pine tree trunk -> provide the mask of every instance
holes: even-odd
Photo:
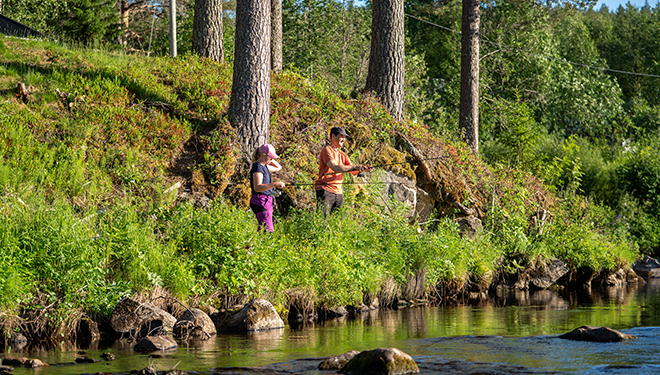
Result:
[[[282,0],[271,0],[271,69],[276,72],[283,70],[283,55],[282,46],[283,42],[282,19]]]
[[[404,62],[404,0],[373,0],[372,12],[371,54],[365,90],[374,92],[388,110],[393,117],[400,121],[404,119],[404,77],[405,73]]]
[[[228,112],[230,123],[237,128],[238,144],[244,156],[249,156],[259,146],[268,142],[271,104],[270,99],[270,34],[271,30],[270,19],[270,1],[256,0],[238,0],[236,7],[236,20],[235,53],[232,89]]]
[[[127,0],[121,0],[119,5],[120,15],[120,28],[121,32],[119,38],[119,44],[126,46],[129,36],[129,10]]]
[[[194,7],[192,50],[200,56],[209,58],[219,62],[224,61],[222,5],[222,0],[195,0]]]
[[[479,153],[479,54],[480,0],[463,0],[462,7],[462,39],[461,62],[461,80],[460,99],[459,122],[460,129],[464,132],[464,136],[467,144],[471,147],[474,153]]]

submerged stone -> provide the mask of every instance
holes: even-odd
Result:
[[[364,351],[358,354],[349,361],[339,371],[339,373],[350,375],[362,375],[366,374],[373,375],[398,375],[415,373],[419,373],[419,369],[416,363],[411,356],[395,348],[379,348],[371,351]]]
[[[29,359],[25,362],[24,366],[28,368],[34,368],[50,366],[46,363],[45,363],[38,359]]]
[[[2,361],[2,365],[11,366],[24,366],[25,362],[29,359],[25,357],[7,357],[9,358],[4,358]]]
[[[101,354],[101,358],[106,361],[112,361],[116,360],[116,359],[115,355],[109,352],[105,352]]]
[[[176,349],[178,345],[176,343],[173,338],[164,336],[149,336],[142,339],[135,345],[134,350],[141,352],[149,352],[161,350],[167,350]]]
[[[559,338],[580,341],[603,342],[618,342],[636,338],[636,336],[630,334],[626,334],[610,328],[608,327],[581,326],[570,332],[559,336]]]
[[[93,363],[100,362],[100,360],[94,359],[87,356],[83,356],[75,359],[75,362],[78,363]]]

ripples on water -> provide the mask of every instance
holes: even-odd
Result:
[[[424,307],[395,310],[374,311],[355,317],[347,317],[300,328],[239,335],[222,335],[215,339],[164,353],[163,358],[150,358],[145,355],[136,355],[125,341],[110,345],[85,348],[87,357],[98,358],[102,352],[111,351],[116,355],[117,361],[75,365],[59,365],[36,370],[16,368],[15,374],[58,374],[125,373],[151,365],[160,371],[176,368],[201,374],[268,374],[272,373],[307,374],[330,374],[315,369],[324,357],[341,354],[350,350],[368,350],[380,347],[396,347],[413,356],[423,374],[660,374],[660,280],[654,280],[642,286],[586,290],[576,293],[546,291],[508,293],[499,295],[491,301],[472,305],[467,304],[448,307]],[[619,343],[590,343],[558,339],[557,335],[567,332],[582,325],[606,326],[639,336],[635,340]],[[35,347],[26,351],[0,355],[38,358],[48,363],[71,363],[78,355],[79,348],[62,346],[48,349]]]

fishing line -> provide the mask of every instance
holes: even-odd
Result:
[[[404,164],[410,164],[411,166],[418,165],[420,164],[417,160],[413,160],[411,161],[400,162],[398,163],[384,164],[373,166],[371,167],[374,168],[380,168],[384,167],[389,166]],[[446,159],[451,158],[448,156],[444,156],[440,157],[423,159],[419,160],[423,162],[427,161],[434,160]],[[342,173],[351,173],[349,172],[336,172],[332,171],[334,172],[328,172],[323,175],[324,176],[337,174]]]

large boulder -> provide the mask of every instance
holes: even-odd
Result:
[[[346,363],[360,353],[355,350],[336,356],[334,356],[324,360],[319,364],[318,368],[321,370],[338,370],[342,368]]]
[[[558,259],[551,259],[545,263],[540,273],[534,277],[529,278],[529,286],[538,289],[546,289],[553,285],[563,276],[568,273],[568,268],[565,262]]]
[[[636,338],[636,336],[629,334],[625,334],[616,330],[606,327],[582,326],[567,333],[559,336],[559,338],[580,341],[603,342],[618,342]]]
[[[176,322],[173,329],[174,337],[184,340],[191,339],[206,340],[217,334],[216,328],[210,317],[202,310],[195,308],[189,308],[184,313]]]
[[[403,175],[389,171],[385,171],[378,177],[383,184],[381,192],[386,197],[391,197],[396,201],[404,204],[410,209],[405,213],[404,217],[408,218],[412,217],[421,222],[426,221],[430,218],[435,204],[434,200],[428,193],[416,186],[416,182]],[[376,201],[376,203],[383,203],[383,208],[386,209],[387,202],[380,202]]]
[[[117,332],[122,333],[137,334],[142,337],[153,335],[172,334],[174,326],[177,320],[172,315],[161,309],[149,303],[140,303],[126,296],[116,305],[110,318],[111,327]]]
[[[642,259],[637,261],[632,267],[636,274],[644,278],[660,278],[660,262],[656,259],[652,258],[647,255],[645,255]]]
[[[346,363],[339,371],[339,373],[346,374],[353,374],[357,375],[361,374],[378,375],[397,375],[404,374],[419,373],[419,368],[411,356],[395,348],[379,348],[371,351],[364,351],[358,354]]]
[[[256,331],[274,329],[281,329],[285,327],[282,319],[269,301],[262,299],[256,299],[249,303],[235,314],[224,320],[221,324],[223,331],[238,331],[242,332],[249,331]]]

